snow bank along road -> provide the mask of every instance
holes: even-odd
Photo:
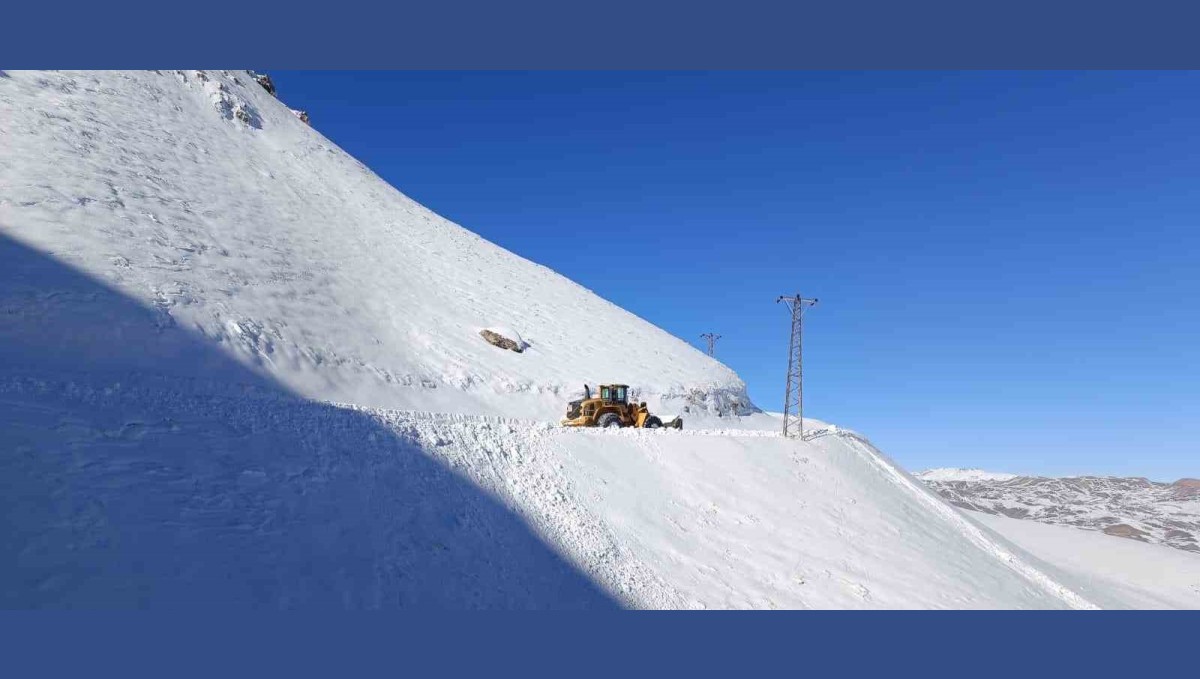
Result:
[[[322,404],[247,385],[238,393],[173,382],[98,385],[10,377],[0,384],[0,431],[4,432],[2,508],[10,526],[0,565],[0,605],[11,606],[225,605],[485,608],[644,607],[669,608],[1090,607],[1089,603],[1031,566],[1016,551],[960,516],[853,435],[844,432],[804,443],[757,431],[564,430],[548,423],[490,417],[399,412]]]

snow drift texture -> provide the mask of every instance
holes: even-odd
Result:
[[[809,443],[782,439],[770,415],[728,416],[750,408],[738,376],[702,353],[555,274],[488,243],[408,200],[308,127],[242,72],[0,74],[0,517],[0,607],[140,607],[185,606],[534,608],[687,607],[1092,607],[1070,582],[1076,567],[1051,578],[1040,562],[954,510],[853,433],[827,426]],[[684,432],[576,431],[555,426],[568,390],[605,379],[630,382],[667,414],[691,409]],[[494,347],[479,336],[488,327],[521,336],[522,353]]]
[[[4,190],[1,217],[8,235],[95,277],[155,311],[165,335],[178,325],[224,348],[226,354],[308,396],[387,407],[548,417],[560,414],[565,397],[586,382],[624,381],[638,388],[637,395],[663,408],[729,412],[751,408],[742,381],[730,370],[699,351],[550,270],[515,255],[442,218],[403,195],[298,119],[244,72],[171,71],[111,74],[9,74],[0,81],[0,183]],[[522,354],[496,349],[479,336],[481,328],[510,327],[530,345]],[[206,376],[206,367],[180,360],[171,371]],[[115,371],[129,367],[99,355],[95,364]]]

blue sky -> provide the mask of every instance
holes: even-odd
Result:
[[[776,296],[799,291],[822,301],[806,318],[806,413],[859,430],[908,467],[968,466],[1027,473],[1140,475],[1163,480],[1200,475],[1198,360],[1200,289],[1200,73],[272,73],[284,102],[309,111],[316,128],[408,195],[448,218],[529,259],[545,264],[699,347],[702,331],[721,333],[716,355],[743,376],[757,405],[777,411],[782,398],[789,321]]]

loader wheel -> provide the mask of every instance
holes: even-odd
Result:
[[[654,429],[661,428],[663,425],[662,421],[656,416],[650,416],[647,420],[644,426],[647,428]]]
[[[606,428],[611,427],[621,427],[622,425],[619,416],[615,413],[610,412],[601,416],[597,422],[597,426]]]

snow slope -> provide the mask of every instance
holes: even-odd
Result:
[[[0,510],[8,521],[0,548],[0,607],[137,607],[188,606],[521,608],[1090,608],[1093,603],[1031,566],[1021,552],[964,519],[850,432],[839,432],[807,443],[749,430],[663,432],[566,430],[549,423],[477,416],[390,411],[312,402],[259,384],[236,395],[206,393],[187,380],[95,384],[11,377],[0,383]]]
[[[1028,565],[1017,550],[970,523],[911,478],[856,433],[826,427],[810,442],[785,439],[772,432],[722,431],[645,432],[641,431],[551,432],[548,439],[572,487],[587,490],[576,497],[581,505],[616,530],[618,541],[663,581],[670,583],[684,606],[699,608],[1088,608],[1093,604]]]
[[[547,418],[560,415],[566,396],[588,383],[624,381],[642,398],[672,415],[685,409],[727,412],[752,409],[741,380],[731,370],[685,343],[550,270],[503,250],[408,199],[304,123],[242,71],[166,71],[122,73],[7,73],[0,81],[0,220],[6,235],[99,279],[159,313],[159,323],[199,333],[241,362],[308,396],[387,407]],[[504,351],[482,341],[480,329],[509,326],[530,345],[523,353]],[[193,367],[182,361],[171,369],[185,373]],[[106,360],[105,369],[125,369]]]
[[[241,606],[374,608],[845,607],[1092,608],[1095,603],[1048,573],[1037,559],[961,515],[854,433],[813,422],[813,441],[784,440],[768,413],[729,417],[752,409],[738,376],[699,351],[550,271],[490,244],[407,199],[303,123],[242,72],[0,74],[0,565],[0,605],[7,607]],[[552,425],[578,384],[626,381],[668,417],[687,408],[684,432],[574,431]],[[483,328],[509,329],[528,345],[521,354],[494,347],[478,335]]]
[[[1115,538],[1101,533],[977,512],[966,512],[969,516],[1052,566],[1042,568],[1057,575],[1059,580],[1070,584],[1073,589],[1106,608],[1179,609],[1200,609],[1200,556],[1165,546]]]

